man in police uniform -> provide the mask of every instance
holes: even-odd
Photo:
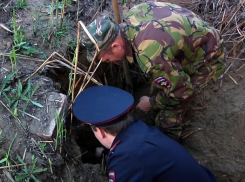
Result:
[[[146,77],[150,78],[152,85],[150,96],[143,96],[136,107],[146,113],[153,109],[157,114],[155,118],[155,125],[165,133],[170,133],[179,137],[181,133],[181,123],[184,115],[190,103],[195,97],[199,93],[212,81],[216,81],[221,76],[224,71],[224,58],[225,50],[222,38],[218,31],[202,20],[192,12],[177,5],[160,2],[145,2],[134,7],[125,15],[123,22],[119,25],[114,22],[108,17],[104,16],[93,21],[87,28],[96,41],[101,51],[96,59],[101,59],[105,62],[112,62],[127,59],[130,63],[136,62]],[[88,50],[87,54],[88,60],[92,59],[95,53],[95,46],[85,34],[82,41]]]
[[[132,95],[125,91],[115,87],[107,86],[96,86],[86,89],[78,95],[73,105],[73,112],[75,117],[81,121],[90,124],[96,138],[108,149],[110,149],[106,159],[108,176],[111,182],[115,181],[119,182],[178,182],[215,182],[216,180],[210,171],[205,167],[197,163],[197,161],[178,143],[165,135],[156,128],[152,126],[150,127],[140,120],[133,120],[128,112],[133,107],[134,101]]]

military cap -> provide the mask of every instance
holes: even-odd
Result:
[[[89,32],[95,40],[100,50],[103,50],[107,48],[116,38],[118,34],[119,30],[119,25],[112,20],[112,19],[107,16],[103,16],[94,20],[87,28]],[[92,41],[90,39],[86,33],[84,33],[82,39],[82,43],[87,49],[87,58],[89,62],[91,62],[93,58],[96,51],[96,47]]]
[[[94,86],[86,89],[77,96],[73,105],[73,113],[76,118],[82,122],[93,125],[98,126],[105,126],[109,125],[114,124],[121,118],[127,114],[134,104],[134,100],[133,96],[129,93],[121,89],[115,87],[109,86]]]

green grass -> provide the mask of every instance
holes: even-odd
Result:
[[[41,104],[33,100],[32,99],[32,98],[34,94],[38,88],[38,82],[32,90],[31,85],[31,79],[29,79],[27,83],[27,87],[24,89],[23,90],[23,86],[20,80],[18,80],[18,84],[16,88],[15,88],[10,91],[14,94],[10,95],[10,94],[7,95],[4,91],[4,94],[8,102],[8,107],[11,108],[11,107],[15,110],[20,102],[22,101],[25,102],[23,108],[23,115],[24,117],[24,113],[27,107],[30,102],[34,105],[38,107],[43,107]]]
[[[7,153],[5,153],[5,158],[4,158],[0,160],[0,164],[5,162],[6,166],[11,166],[10,159],[10,152],[13,144],[16,138],[17,134],[18,133],[16,133],[10,145]]]
[[[17,3],[16,7],[20,9],[27,9],[25,8],[29,5],[28,4],[26,0],[18,0]]]
[[[57,126],[56,138],[54,139],[55,143],[55,149],[56,151],[59,144],[60,146],[60,151],[61,153],[63,141],[67,139],[66,138],[67,131],[64,126],[64,113],[61,119],[57,110],[56,111],[56,128]]]
[[[28,169],[29,168],[25,165],[24,166],[23,171],[22,173],[18,173],[18,174],[19,175],[15,176],[15,180],[17,181],[24,180],[29,182],[30,180],[34,180],[36,182],[40,182],[35,175],[39,173],[47,171],[47,168],[36,168],[36,164],[37,160],[35,156],[33,154],[32,159],[32,164],[30,168]],[[19,155],[17,157],[19,161],[21,164],[25,164],[26,163],[24,162]]]

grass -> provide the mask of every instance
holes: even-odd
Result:
[[[6,98],[7,94],[7,91],[8,93],[11,89],[10,83],[12,79],[13,80],[14,79],[16,72],[13,72],[9,74],[10,75],[5,76],[1,84],[0,85],[0,100],[3,93],[3,96],[4,94]]]
[[[16,133],[10,145],[7,153],[5,153],[5,158],[4,158],[0,160],[0,164],[5,162],[6,166],[10,166],[11,165],[10,160],[10,152],[13,144],[16,138],[17,134],[18,133]]]
[[[63,141],[67,139],[66,138],[67,131],[64,127],[64,113],[61,119],[57,110],[56,111],[56,123],[57,127],[56,138],[54,139],[55,143],[55,149],[56,151],[59,144],[60,146],[60,153],[61,153]]]
[[[26,8],[28,4],[26,0],[18,0],[17,3],[16,7],[20,9],[26,9]]]
[[[11,27],[11,28],[14,32],[14,50],[12,50],[12,54],[15,55],[17,51],[18,52],[22,50],[24,55],[31,55],[40,53],[40,51],[35,48],[36,47],[30,45],[30,44],[26,39],[24,35],[25,34],[24,29],[23,27],[19,26],[17,26],[17,22],[15,16],[15,9],[13,9],[13,21]]]
[[[43,107],[41,104],[33,100],[32,99],[32,98],[34,94],[38,88],[38,82],[35,86],[33,90],[32,91],[31,84],[31,80],[29,79],[27,83],[27,86],[24,90],[22,84],[20,80],[18,80],[18,84],[16,88],[12,89],[11,92],[15,94],[13,95],[8,94],[8,96],[4,91],[4,94],[8,102],[8,107],[11,108],[11,107],[15,110],[20,102],[23,101],[25,102],[23,108],[23,115],[24,117],[24,113],[30,101],[33,105],[34,105],[38,107]]]
[[[15,176],[15,180],[17,181],[24,180],[29,182],[31,179],[35,181],[36,182],[40,182],[35,175],[39,173],[47,171],[47,168],[36,168],[36,165],[37,159],[33,154],[32,157],[32,164],[29,170],[26,165],[24,165],[23,171],[22,173],[18,173],[18,174],[19,175]],[[17,157],[19,161],[22,164],[26,164],[24,162],[19,155]]]

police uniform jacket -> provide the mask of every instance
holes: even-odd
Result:
[[[205,167],[197,163],[197,162],[184,147],[175,141],[161,133],[157,128],[147,126],[143,121],[138,120],[131,123],[116,136],[107,157],[107,167],[109,179],[110,182],[116,181],[119,182],[150,182],[154,181],[159,182],[215,182],[216,180],[210,171]]]

